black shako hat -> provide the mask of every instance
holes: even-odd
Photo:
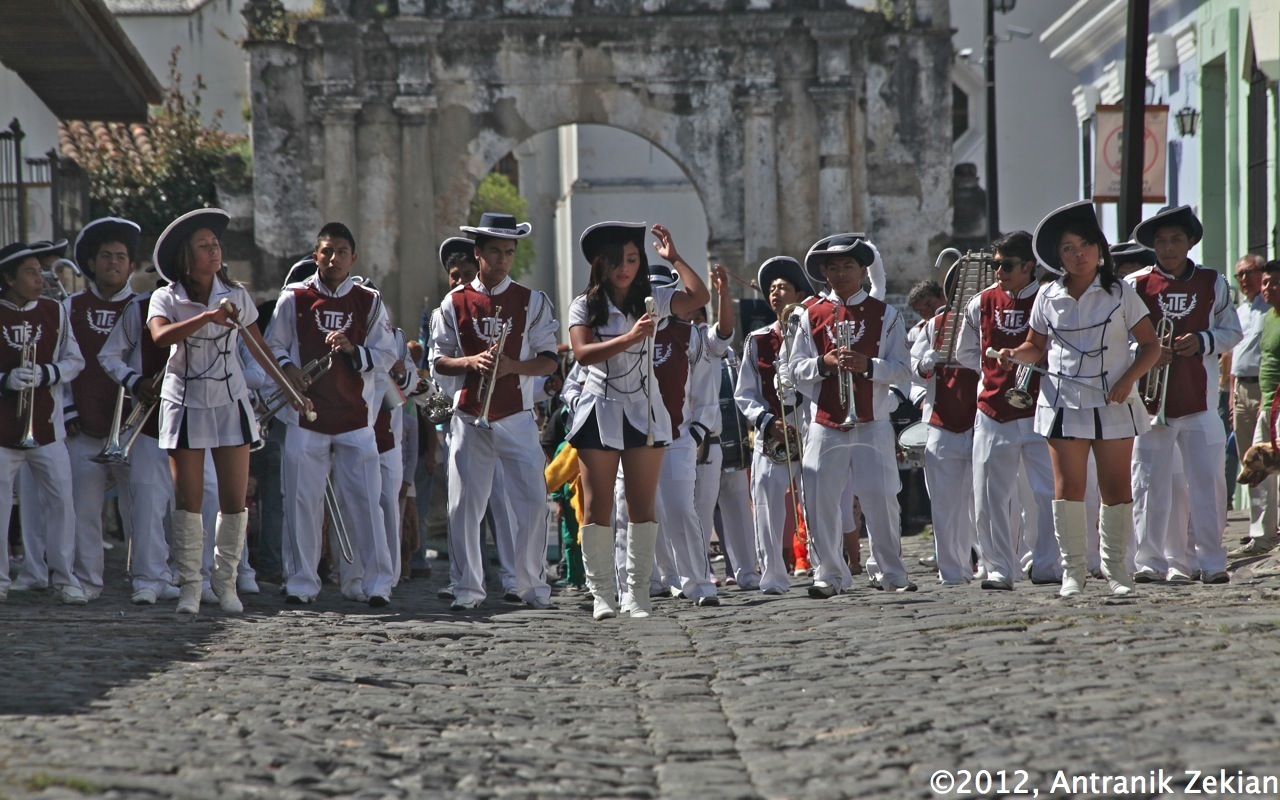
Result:
[[[285,286],[300,283],[315,275],[318,269],[318,265],[313,256],[308,255],[304,257],[291,266],[286,276],[284,283]]]
[[[530,235],[532,228],[531,224],[527,222],[517,224],[515,216],[493,212],[484,212],[476,226],[460,226],[460,230],[472,234],[504,239],[521,239]]]
[[[474,261],[474,250],[475,244],[473,240],[462,237],[450,237],[443,242],[439,249],[439,260],[442,268],[448,269],[448,261],[454,254],[461,253]]]
[[[1110,251],[1113,261],[1117,264],[1124,262],[1135,262],[1145,267],[1156,266],[1157,260],[1153,250],[1134,241],[1111,244]]]
[[[592,263],[603,245],[616,241],[635,243],[643,255],[646,235],[648,228],[647,222],[604,221],[592,225],[585,229],[580,237],[580,248],[588,263]]]
[[[126,245],[130,259],[135,261],[141,234],[141,227],[136,223],[122,218],[106,217],[91,221],[81,229],[76,238],[73,250],[75,261],[82,273],[92,280],[97,280],[91,268],[91,262],[100,244],[105,241],[119,241]]]
[[[1151,217],[1142,221],[1134,228],[1132,239],[1145,247],[1153,248],[1156,231],[1161,227],[1174,226],[1183,228],[1187,233],[1191,246],[1196,245],[1203,237],[1203,225],[1188,205],[1174,207],[1166,206]]]
[[[1061,207],[1048,214],[1037,226],[1033,235],[1032,247],[1039,264],[1054,274],[1061,275],[1063,271],[1057,251],[1059,241],[1065,229],[1070,227],[1090,232],[1100,242],[1106,243],[1106,236],[1101,232],[1092,200],[1082,200]]]
[[[30,243],[28,246],[32,253],[37,256],[50,255],[65,256],[66,249],[68,245],[68,239],[62,239],[55,242],[48,240],[42,240]]]
[[[869,244],[865,233],[842,233],[826,237],[815,243],[806,255],[804,263],[805,269],[810,278],[817,282],[825,284],[826,280],[821,271],[821,266],[828,257],[838,255],[850,255],[865,268],[870,267],[875,260],[876,252]]]
[[[813,295],[813,287],[804,270],[797,260],[788,256],[775,256],[763,262],[758,271],[757,283],[760,289],[767,297],[769,293],[769,288],[773,282],[780,278],[790,282],[802,296]]]
[[[179,249],[190,235],[203,228],[209,229],[221,240],[229,224],[230,216],[228,212],[214,207],[195,210],[182,215],[169,224],[157,240],[153,253],[153,262],[161,277],[172,284],[180,283],[176,262]]]
[[[674,287],[680,280],[678,273],[672,268],[665,264],[653,264],[649,266],[649,278],[651,286],[656,287]]]
[[[36,254],[26,242],[14,242],[0,249],[0,269],[8,265],[18,263],[29,257],[36,257]]]

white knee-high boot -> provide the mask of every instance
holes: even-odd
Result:
[[[623,608],[632,618],[648,618],[652,612],[652,605],[649,594],[649,581],[652,573],[659,527],[658,522],[645,522],[643,523],[629,523],[628,528],[627,571],[628,599]]]
[[[612,527],[596,524],[583,524],[579,529],[584,567],[588,586],[594,598],[593,616],[597,621],[617,616],[617,572],[614,560],[614,539]],[[647,595],[647,584],[644,591]]]
[[[215,532],[215,555],[211,586],[218,597],[221,610],[230,613],[243,613],[243,606],[237,595],[237,573],[244,544],[247,524],[247,510],[232,514],[218,514]]]
[[[1086,539],[1085,506],[1084,501],[1053,500],[1053,514],[1055,533],[1062,556],[1064,571],[1059,596],[1070,597],[1080,593],[1086,581],[1087,571],[1085,560]]]
[[[203,539],[204,533],[202,515],[197,513],[174,510],[172,514],[172,549],[178,572],[180,591],[176,612],[182,614],[198,614],[201,602],[202,586],[201,568],[203,557]]]
[[[1132,530],[1132,502],[1112,505],[1102,505],[1100,516],[1100,545],[1102,568],[1108,580],[1112,594],[1119,596],[1127,595],[1134,591],[1134,585],[1125,563],[1125,553]]]

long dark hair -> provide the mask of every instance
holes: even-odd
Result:
[[[623,263],[623,246],[633,240],[620,238],[601,245],[593,261],[589,283],[584,293],[587,309],[587,324],[592,327],[599,327],[607,322],[610,297],[607,277]],[[631,318],[640,318],[645,312],[645,299],[651,296],[648,263],[644,248],[639,247],[640,269],[618,309]]]
[[[175,254],[174,266],[180,281],[190,298],[193,292],[193,285],[190,280],[189,275],[190,267],[195,257],[192,245],[195,231],[185,238]],[[240,283],[230,278],[227,265],[223,262],[215,276],[227,286],[234,288],[242,287]]]
[[[1113,258],[1110,252],[1110,247],[1105,235],[1097,228],[1092,226],[1067,224],[1063,228],[1058,238],[1058,244],[1054,245],[1056,251],[1064,235],[1073,234],[1081,238],[1087,244],[1095,245],[1099,248],[1101,260],[1098,270],[1099,281],[1102,288],[1109,293],[1118,288],[1120,280],[1117,276]],[[1063,269],[1065,279],[1065,266]]]

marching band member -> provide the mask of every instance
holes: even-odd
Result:
[[[1136,580],[1191,581],[1192,561],[1198,561],[1203,583],[1227,583],[1226,553],[1221,540],[1226,525],[1225,432],[1217,411],[1218,354],[1231,351],[1243,336],[1227,284],[1220,272],[1195,264],[1187,255],[1203,236],[1202,224],[1188,206],[1164,209],[1142,222],[1134,229],[1134,240],[1154,251],[1159,264],[1134,273],[1126,279],[1146,305],[1152,325],[1172,322],[1172,343],[1162,342],[1159,366],[1166,369],[1163,392],[1146,407],[1152,416],[1152,428],[1138,436],[1133,453],[1133,517],[1137,535]],[[1170,511],[1174,504],[1172,467],[1174,446],[1180,450],[1190,500],[1193,555],[1188,557],[1186,529],[1170,529]]]
[[[799,452],[799,438],[804,431],[789,426],[788,417],[798,400],[783,359],[788,321],[782,318],[784,309],[812,294],[812,287],[798,260],[780,255],[765,261],[759,268],[757,284],[768,293],[768,302],[778,321],[751,332],[745,339],[742,365],[735,389],[735,398],[739,408],[755,431],[751,474],[755,532],[761,563],[760,590],[769,595],[785,594],[790,587],[783,555],[787,504],[797,508],[800,487],[798,481],[801,465],[789,452]],[[777,462],[765,453],[774,449],[795,463]]]
[[[1035,299],[1026,341],[1014,348],[1000,348],[1002,365],[1012,370],[1011,359],[1035,365],[1048,355],[1048,368],[1036,409],[1035,432],[1048,439],[1055,480],[1053,518],[1064,569],[1060,596],[1078,595],[1085,583],[1085,492],[1089,451],[1094,452],[1102,506],[1100,524],[1102,565],[1114,595],[1130,594],[1133,587],[1125,566],[1125,552],[1131,532],[1132,500],[1129,477],[1133,437],[1146,431],[1150,423],[1136,391],[1136,383],[1159,359],[1159,347],[1144,304],[1132,287],[1114,276],[1111,255],[1090,201],[1080,201],[1055,210],[1040,222],[1033,237],[1033,250],[1040,265],[1062,277],[1044,286]],[[1137,358],[1130,358],[1129,336],[1138,342]]]
[[[925,449],[924,475],[931,503],[937,567],[941,584],[948,587],[968,584],[972,578],[971,552],[976,541],[975,508],[973,498],[973,444],[979,377],[975,370],[960,366],[939,364],[944,333],[951,327],[958,338],[964,319],[956,320],[953,315],[964,314],[963,310],[950,311],[943,296],[943,304],[927,322],[912,347],[912,371],[927,382],[922,412],[929,426]],[[946,275],[947,293],[953,296],[959,291],[958,283],[960,261]]]
[[[247,522],[246,498],[250,444],[257,439],[257,427],[236,348],[239,337],[232,312],[263,345],[253,325],[257,311],[246,289],[230,279],[223,262],[220,239],[231,217],[222,209],[198,209],[178,217],[161,234],[154,249],[153,264],[169,284],[157,289],[150,298],[147,325],[157,346],[171,348],[161,389],[159,445],[168,452],[173,478],[176,507],[172,515],[173,549],[181,583],[178,613],[197,614],[200,606],[203,529],[201,510],[203,503],[206,451],[211,449],[218,480],[219,508],[215,533],[216,551],[212,587],[224,612],[239,613],[244,609],[237,596],[236,576],[243,549]],[[229,300],[235,311],[222,307],[222,300]]]
[[[153,605],[158,599],[177,600],[178,592],[169,564],[170,547],[166,539],[166,521],[173,498],[173,481],[167,455],[159,443],[159,415],[154,407],[147,415],[128,455],[130,476],[128,486],[131,527],[129,570],[133,589],[132,602],[139,605]],[[103,370],[129,393],[132,402],[121,412],[128,416],[136,404],[156,406],[159,401],[160,386],[169,351],[156,345],[144,321],[152,292],[148,291],[134,296],[121,312],[116,324],[98,353]]]
[[[584,230],[579,245],[592,270],[588,287],[570,306],[569,331],[574,354],[585,375],[568,438],[578,451],[583,487],[585,519],[580,529],[585,571],[594,599],[593,617],[598,620],[617,616],[616,573],[613,557],[613,486],[620,463],[623,469],[628,520],[628,564],[636,567],[626,578],[638,608],[648,614],[647,588],[658,532],[654,503],[665,445],[673,440],[670,416],[648,377],[649,342],[660,319],[702,306],[710,299],[707,287],[677,252],[668,229],[653,225],[656,253],[676,269],[685,288],[650,288],[644,246],[645,223],[601,222]],[[645,301],[653,297],[654,313],[645,311]]]
[[[1060,553],[1053,536],[1053,474],[1048,444],[1034,429],[1035,402],[1024,408],[1012,405],[1007,397],[1011,389],[1023,390],[1034,402],[1040,391],[1040,374],[1029,373],[1026,385],[1018,385],[1019,373],[1005,371],[998,360],[985,356],[986,350],[1016,347],[1026,339],[1031,314],[1039,288],[1031,236],[1025,231],[1014,231],[993,243],[996,283],[969,302],[958,351],[959,363],[980,373],[978,408],[973,437],[973,487],[978,540],[987,575],[980,586],[990,590],[1011,590],[1023,571],[1018,544],[1019,526],[1023,540],[1022,551],[1031,550],[1030,578],[1034,583],[1058,583]],[[1020,469],[1026,474],[1035,502],[1024,507],[1021,527],[1015,521],[1014,492]]]
[[[104,400],[117,394],[118,388],[99,363],[99,354],[118,317],[134,295],[128,285],[142,229],[130,220],[107,217],[88,222],[76,238],[73,254],[87,281],[87,288],[70,296],[63,304],[85,362],[84,370],[65,386],[67,441],[75,516],[76,546],[75,568],[77,577],[92,600],[102,593],[104,561],[102,511],[109,473],[114,476],[119,495],[119,511],[126,536],[132,538],[128,465],[104,465],[91,460],[101,451],[112,426],[114,405]]]
[[[6,346],[0,347],[0,450],[0,531],[9,531],[15,475],[24,463],[29,466],[43,513],[44,555],[52,584],[64,604],[84,605],[89,598],[74,572],[75,538],[72,500],[63,483],[71,470],[64,439],[63,390],[59,384],[76,378],[85,366],[64,308],[54,300],[42,297],[44,282],[38,259],[24,242],[13,242],[0,250],[0,329]],[[0,600],[7,598],[10,581],[7,537],[0,549]]]
[[[309,604],[322,588],[318,568],[321,551],[322,507],[327,478],[333,469],[335,491],[344,500],[343,514],[362,567],[360,590],[372,608],[389,605],[394,576],[379,505],[380,481],[377,447],[372,425],[377,413],[375,372],[388,370],[396,357],[392,329],[380,294],[352,279],[351,270],[357,259],[355,238],[344,224],[330,221],[317,234],[314,257],[317,265],[314,275],[289,286],[280,294],[266,340],[291,383],[313,403],[316,419],[306,419],[289,407],[279,415],[288,425],[282,459],[284,506],[284,558],[286,603]],[[332,360],[328,372],[313,381],[303,375],[303,367],[327,356]]]
[[[841,494],[852,475],[853,489],[866,516],[878,587],[902,591],[915,591],[901,558],[899,509],[896,495],[900,487],[890,414],[889,384],[908,382],[910,368],[903,320],[894,308],[862,291],[861,284],[876,253],[859,234],[837,234],[818,241],[806,256],[805,267],[811,278],[826,280],[829,290],[800,317],[789,364],[795,382],[810,400],[811,419],[804,444],[803,478],[806,489],[806,516],[818,565],[809,596],[823,600],[851,588],[852,573],[841,553],[840,508],[830,501]],[[847,404],[840,401],[842,380],[849,389]],[[844,331],[849,346],[837,346]]]
[[[475,609],[485,597],[480,521],[494,492],[494,466],[503,464],[504,491],[510,499],[515,528],[515,585],[518,597],[536,609],[551,608],[550,587],[546,579],[545,518],[546,491],[543,473],[545,462],[532,409],[535,379],[556,371],[556,321],[547,295],[529,289],[509,278],[518,241],[528,236],[532,227],[506,214],[484,213],[477,226],[460,228],[475,235],[474,250],[480,268],[476,279],[451,291],[441,304],[441,323],[432,334],[436,371],[465,378],[453,416],[449,464],[449,533],[454,610]]]

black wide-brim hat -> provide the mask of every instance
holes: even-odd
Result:
[[[1187,233],[1191,246],[1196,245],[1203,237],[1203,224],[1188,205],[1173,207],[1164,207],[1153,216],[1140,222],[1134,229],[1132,239],[1145,247],[1153,248],[1156,231],[1161,227],[1174,226],[1183,228]]]
[[[645,237],[648,227],[647,222],[604,221],[594,224],[585,229],[580,237],[580,248],[588,263],[593,262],[601,247],[609,243],[617,241],[634,243],[644,253]]]
[[[763,262],[758,271],[757,283],[761,291],[768,297],[770,285],[780,277],[793,285],[802,296],[807,296],[813,294],[813,287],[800,263],[795,259],[788,256],[775,256]]]
[[[1037,262],[1046,269],[1055,274],[1060,275],[1064,273],[1057,251],[1059,241],[1065,229],[1069,227],[1092,232],[1099,242],[1106,242],[1098,221],[1092,200],[1081,200],[1056,209],[1041,220],[1034,231],[1032,245]]]
[[[461,253],[474,261],[474,253],[475,241],[462,237],[450,237],[443,242],[439,249],[439,258],[441,266],[447,269],[449,259],[457,253]]]
[[[32,250],[28,244],[24,242],[14,242],[0,249],[0,269],[12,263],[19,262],[30,257],[37,257],[36,252]]]
[[[826,280],[821,271],[821,267],[827,258],[836,255],[849,255],[859,262],[864,269],[871,266],[875,259],[876,251],[868,244],[865,233],[842,233],[826,237],[815,243],[806,255],[804,263],[805,270],[812,280],[825,284]]]
[[[1135,262],[1148,267],[1156,265],[1157,259],[1153,250],[1135,241],[1130,241],[1115,244],[1110,247],[1110,253],[1114,262],[1118,263],[1125,262]]]
[[[306,256],[291,266],[285,278],[284,285],[287,286],[303,282],[317,273],[318,265],[313,256]]]
[[[107,217],[94,220],[83,227],[76,238],[73,250],[75,261],[82,273],[92,280],[96,280],[91,267],[92,258],[100,243],[110,240],[125,243],[130,260],[135,260],[142,230],[138,224],[122,218]]]
[[[30,243],[28,246],[35,256],[50,255],[64,256],[68,245],[68,239],[62,239],[55,242],[48,240],[42,240]]]
[[[532,228],[531,224],[527,222],[517,223],[515,217],[511,215],[489,212],[484,212],[476,226],[460,226],[460,230],[472,234],[504,239],[521,239],[530,235]]]
[[[671,287],[676,285],[680,279],[678,273],[672,268],[665,264],[653,264],[649,266],[649,278],[651,286],[656,287]]]
[[[221,240],[230,222],[230,213],[213,207],[195,210],[182,215],[169,224],[157,240],[153,253],[153,262],[160,276],[172,284],[177,284],[179,280],[176,264],[177,254],[189,236],[201,229],[209,229]]]

